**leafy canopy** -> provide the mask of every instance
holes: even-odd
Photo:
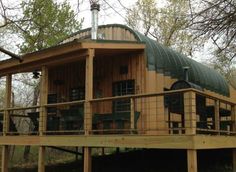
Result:
[[[19,46],[21,53],[26,53],[40,50],[54,45],[75,31],[78,31],[81,27],[83,20],[79,21],[76,20],[76,14],[71,8],[69,4],[65,2],[61,3],[57,3],[52,0],[28,0],[27,2],[25,1],[21,4],[23,12],[23,17],[20,23],[16,27],[16,31],[20,33],[20,35],[23,39],[23,43]]]
[[[129,10],[127,12],[127,24],[133,28],[145,34],[153,37],[159,42],[166,46],[171,47],[184,54],[192,57],[192,53],[201,45],[201,40],[195,39],[188,27],[189,21],[190,23],[189,12],[190,12],[188,2],[185,0],[164,0],[162,5],[158,4],[156,0],[138,0],[134,6]]]

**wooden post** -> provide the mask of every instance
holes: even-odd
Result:
[[[187,150],[187,160],[188,166],[187,164],[188,168],[188,172],[195,172],[199,171],[197,169],[197,150]]]
[[[233,170],[231,171],[236,172],[236,149],[233,149],[232,152],[233,153],[232,160],[232,168]]]
[[[44,146],[40,146],[39,149],[38,164],[38,172],[45,172],[45,147]]]
[[[11,74],[8,74],[6,77],[6,87],[5,104],[5,108],[3,122],[3,136],[6,136],[9,131],[10,121],[10,114],[8,110],[5,109],[12,107],[11,106],[11,101],[12,83],[12,78]],[[8,145],[4,145],[3,147],[2,145],[2,158],[1,171],[4,172],[8,172],[9,156],[9,147]]]
[[[42,136],[46,130],[47,118],[47,111],[45,106],[43,105],[47,104],[48,90],[48,71],[47,67],[43,66],[42,69],[41,73],[40,98],[40,109],[39,126],[39,135]],[[45,170],[45,147],[43,146],[39,146],[38,161],[38,172],[44,172]]]
[[[91,152],[91,148],[87,147],[84,147],[84,149],[83,154],[84,152],[83,156],[84,154],[83,160],[84,158],[84,167],[83,171],[86,172],[91,172],[92,170],[92,159]]]
[[[43,66],[42,69],[41,74],[40,97],[40,109],[39,126],[39,133],[41,137],[46,130],[47,118],[47,111],[44,105],[47,104],[48,90],[48,71],[47,67]]]
[[[196,134],[196,93],[192,91],[184,93],[184,111],[185,133],[188,134]]]
[[[85,91],[85,95],[84,114],[84,127],[85,135],[89,135],[91,130],[92,130],[92,106],[91,101],[93,98],[93,60],[95,53],[94,49],[89,49],[88,51],[88,55],[86,58],[86,65]],[[84,147],[84,151],[83,149],[84,154],[82,155],[84,155],[83,160],[84,158],[84,172],[91,172],[92,163],[91,148],[89,147]]]
[[[231,130],[232,132],[236,132],[236,105],[232,105],[231,108],[231,119],[232,123]]]
[[[9,157],[9,146],[8,145],[4,145],[3,147],[2,145],[2,161],[1,168],[1,172],[8,172]]]
[[[90,100],[93,99],[93,63],[94,53],[94,49],[89,49],[88,52],[88,56],[86,58],[86,68],[85,91],[85,102],[84,109],[85,113],[84,118],[84,125],[85,135],[88,135],[92,128],[92,106]]]
[[[9,131],[10,119],[10,115],[8,110],[6,110],[6,109],[11,107],[11,100],[12,84],[12,77],[9,73],[6,77],[6,87],[5,102],[5,109],[4,114],[3,125],[3,135],[6,136]]]
[[[220,115],[219,111],[220,105],[219,100],[215,100],[214,107],[214,116],[215,130],[218,132],[220,129]]]
[[[135,127],[135,109],[134,105],[135,107],[134,102],[134,98],[131,98],[130,101],[130,125],[131,133],[134,131]]]
[[[157,116],[156,119],[157,125],[156,123],[157,127],[156,128],[158,132],[158,134],[167,134],[169,133],[168,128],[168,126],[166,122],[165,115],[165,109],[164,100],[164,96],[157,96],[155,102],[156,100],[155,104],[156,102],[156,112]]]

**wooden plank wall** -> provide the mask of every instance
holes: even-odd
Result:
[[[133,34],[128,30],[123,28],[117,27],[103,27],[98,29],[98,37],[102,37],[102,39],[107,40],[119,40],[132,41],[136,41],[136,40]],[[90,39],[91,31],[86,30],[86,31],[79,33],[69,38],[62,42],[64,43],[72,41],[75,39]]]
[[[85,60],[81,61],[79,61],[75,63],[66,64],[62,66],[60,66],[54,67],[49,69],[49,94],[55,94],[55,92],[58,96],[58,102],[62,102],[71,101],[69,100],[70,96],[70,91],[73,87],[74,88],[80,87],[85,85]]]
[[[144,85],[145,87],[144,81],[145,83],[144,78],[141,71],[145,71],[145,66],[143,62],[140,61],[143,60],[142,55],[144,54],[129,54],[125,55],[122,55],[118,57],[96,57],[94,63],[95,63],[94,68],[94,98],[107,97],[111,97],[112,95],[112,83],[114,82],[134,79],[135,81],[135,94],[144,93]],[[99,103],[95,108],[94,106],[94,110],[99,113],[111,113],[112,111],[112,103],[111,101],[109,102]],[[127,65],[128,67],[128,73],[126,74],[120,74],[120,67]]]

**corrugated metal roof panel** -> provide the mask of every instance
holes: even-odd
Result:
[[[204,88],[218,93],[229,97],[229,87],[226,81],[219,73],[214,70],[183,55],[168,48],[145,36],[138,32],[133,32],[138,36],[139,40],[146,43],[147,49],[146,47],[147,66],[149,70],[153,70],[167,74],[174,78],[176,78],[180,80],[183,79],[184,75],[183,67],[188,66],[190,67],[189,72],[189,81],[195,84],[199,85]]]

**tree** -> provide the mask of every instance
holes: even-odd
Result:
[[[204,1],[197,2],[201,10],[196,9],[198,8],[193,8],[192,13],[193,14],[192,19],[192,24],[191,28],[195,31],[195,35],[198,37],[205,37],[205,39],[209,39],[215,45],[215,49],[213,51],[214,58],[213,59],[212,64],[219,72],[225,76],[229,83],[234,84],[232,76],[235,76],[236,48],[236,0],[206,0]],[[192,1],[191,5],[196,7],[196,2]]]
[[[218,48],[217,53],[221,53],[221,52],[225,53],[226,56],[228,56],[229,60],[233,60],[236,55],[236,20],[236,1],[232,0],[206,0],[201,2],[201,9],[203,9],[199,12],[194,10],[194,14],[192,19],[193,25],[192,23],[192,28],[197,31],[198,31],[198,36],[206,36],[212,40],[213,42],[217,47]]]
[[[19,46],[21,53],[24,53],[36,51],[52,46],[56,44],[67,36],[76,31],[80,29],[83,21],[78,21],[75,19],[76,15],[68,3],[64,2],[60,4],[57,3],[52,0],[28,0],[28,2],[23,1],[21,5],[23,12],[23,18],[15,27],[16,32],[19,32],[23,40],[23,44]]]
[[[194,37],[188,28],[188,25],[190,21],[189,14],[189,6],[186,0],[166,0],[164,4],[167,4],[163,7],[158,7],[158,6],[155,0],[138,0],[134,6],[134,7],[127,11],[127,22],[132,28],[137,29],[146,35],[152,36],[159,42],[166,46],[171,47],[184,54],[191,56],[195,49],[201,45],[200,41]],[[138,28],[143,28],[142,30]]]
[[[22,38],[23,42],[19,47],[21,53],[27,53],[44,49],[55,45],[69,35],[75,31],[78,31],[82,25],[82,21],[78,21],[75,19],[76,15],[72,9],[70,8],[69,4],[65,2],[61,4],[56,3],[52,0],[28,0],[27,3],[25,0],[21,5],[23,13],[23,17],[21,19],[18,23],[14,23],[13,28],[15,32],[19,33],[21,38]],[[23,79],[22,80],[23,84],[28,86],[32,86],[30,90],[34,90],[33,91],[31,99],[32,101],[31,103],[33,106],[37,104],[39,95],[39,90],[40,80],[37,82],[29,80],[25,80],[24,78],[33,77],[28,75],[22,75]],[[30,146],[26,146],[24,153],[24,159],[26,162],[29,160]],[[30,124],[30,128],[32,129]]]

